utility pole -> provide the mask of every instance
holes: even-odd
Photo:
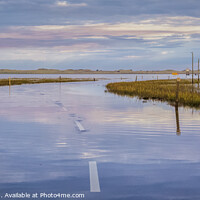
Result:
[[[193,65],[194,56],[192,51],[192,86],[194,82],[193,77],[194,72]]]
[[[199,58],[198,60],[198,85],[199,83]]]

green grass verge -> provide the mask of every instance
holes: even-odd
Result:
[[[73,82],[90,81],[94,81],[94,79],[79,79],[63,78],[55,78],[57,79],[53,78],[12,78],[11,81],[11,85],[15,85],[28,84],[35,84],[48,83],[52,83],[69,82]],[[9,79],[0,79],[0,86],[8,86],[9,84]]]
[[[175,103],[176,101],[176,95],[177,81],[175,80],[152,80],[148,81],[128,82],[123,82],[111,83],[107,84],[106,87],[108,91],[109,92],[124,96],[134,97],[138,97],[142,99],[148,99],[164,101],[171,103]],[[180,105],[192,107],[200,107],[200,91],[198,87],[197,80],[194,81],[194,85],[192,88],[191,80],[181,80],[179,84],[179,96],[178,100]]]

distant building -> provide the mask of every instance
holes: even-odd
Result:
[[[186,69],[186,75],[190,75],[190,70],[188,69]]]

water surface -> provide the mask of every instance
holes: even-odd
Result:
[[[190,200],[200,199],[200,116],[198,111],[182,107],[178,109],[179,122],[181,134],[177,133],[177,114],[174,107],[164,103],[148,101],[144,102],[135,98],[122,97],[104,92],[106,83],[114,81],[121,81],[120,76],[112,75],[106,75],[112,80],[107,80],[95,82],[41,84],[12,86],[10,92],[8,87],[0,87],[0,164],[0,195],[4,196],[6,192],[10,193],[21,192],[38,193],[42,192],[51,193],[80,193],[85,194],[85,199],[110,200],[165,200],[179,199]],[[89,161],[96,161],[97,164],[101,193],[90,193],[89,166]],[[86,132],[80,132],[74,121],[79,121],[85,128]],[[127,80],[134,80],[135,75],[122,75]],[[156,75],[143,75],[143,79],[152,79],[152,76],[156,79]],[[168,75],[158,75],[163,77],[168,79]],[[137,77],[142,79],[142,74]],[[81,75],[87,78],[88,75]]]

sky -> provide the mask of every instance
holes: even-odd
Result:
[[[197,60],[200,55],[200,0],[95,0],[0,0],[0,69],[36,69],[40,68],[59,69],[71,69],[114,70],[122,69],[143,70],[163,70],[168,69],[183,70],[187,68],[191,68],[191,52],[194,52],[194,61],[196,69],[197,67]]]

